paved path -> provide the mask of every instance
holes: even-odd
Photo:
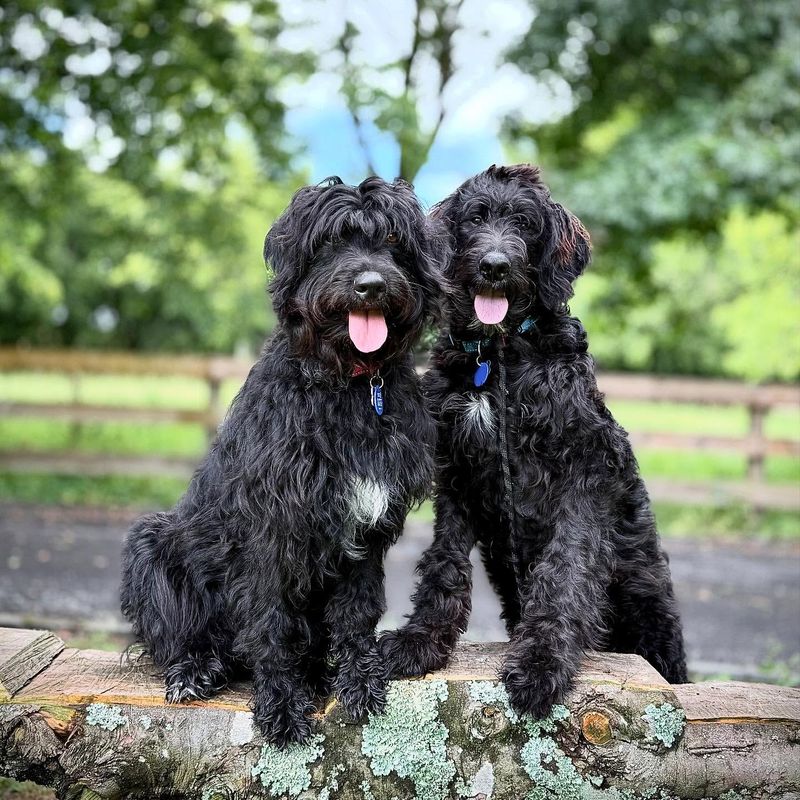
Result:
[[[800,658],[800,545],[767,545],[759,542],[725,543],[692,539],[666,540],[685,625],[690,667],[704,674],[722,674],[732,677],[780,678],[779,673],[764,673],[764,664],[774,658],[798,673]],[[130,514],[84,509],[35,508],[0,504],[0,624],[20,624],[119,631],[127,630],[117,608],[120,542],[131,519]],[[397,625],[410,608],[409,598],[413,585],[413,569],[419,554],[431,539],[430,525],[410,523],[403,538],[390,550],[387,565],[388,610],[383,625]],[[468,637],[477,640],[505,639],[497,602],[480,567],[476,570],[475,593]]]

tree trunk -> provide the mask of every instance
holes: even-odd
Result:
[[[252,727],[247,684],[237,685],[208,702],[166,707],[161,683],[149,662],[121,663],[119,654],[65,649],[53,635],[0,629],[0,773],[54,787],[59,798],[195,798],[202,800],[275,797],[308,800],[438,800],[462,798],[501,800],[721,798],[800,798],[800,690],[736,682],[669,686],[641,657],[598,653],[587,659],[573,694],[545,720],[517,719],[495,677],[504,645],[462,643],[449,669],[418,681],[391,683],[386,713],[359,725],[349,721],[333,700],[320,710],[311,742],[282,751],[266,745]]]

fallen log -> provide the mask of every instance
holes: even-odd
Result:
[[[495,677],[504,645],[463,643],[449,668],[420,680],[392,682],[386,713],[359,725],[349,720],[334,700],[320,710],[311,742],[282,751],[265,744],[252,725],[246,684],[235,685],[210,701],[182,706],[165,706],[161,683],[145,659],[127,663],[119,654],[68,649],[51,633],[0,629],[0,774],[53,787],[58,797],[79,800],[176,797],[215,800],[273,797],[306,800],[442,800],[453,798],[480,800],[633,800],[679,798],[721,798],[725,800],[800,797],[800,691],[776,686],[724,682],[669,686],[641,657],[595,653],[586,661],[573,694],[545,720],[521,719],[512,711]]]

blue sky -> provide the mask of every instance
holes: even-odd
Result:
[[[319,110],[290,112],[288,122],[291,133],[304,145],[306,152],[300,160],[310,171],[312,181],[317,181],[336,173],[348,182],[356,182],[364,177],[366,168],[363,154],[358,144],[353,123],[345,109],[328,108]],[[504,154],[497,137],[484,131],[476,131],[455,139],[437,141],[432,149],[429,161],[416,178],[415,188],[424,205],[430,206],[446,195],[466,177],[494,163],[503,162]],[[389,180],[396,176],[399,159],[398,147],[392,137],[372,127],[366,132],[374,165],[381,176]]]
[[[351,62],[360,72],[361,83],[397,95],[402,91],[402,75],[396,64],[410,49],[413,28],[414,0],[386,0],[380,4],[354,0],[281,0],[281,9],[289,25],[278,41],[289,49],[315,51],[320,62],[317,71],[309,81],[290,83],[283,96],[288,108],[287,122],[290,132],[306,150],[300,161],[315,182],[335,173],[350,183],[365,178],[366,164],[341,93],[341,58],[333,46],[348,19],[361,31],[352,44]],[[427,206],[439,201],[470,175],[506,159],[498,134],[503,120],[511,112],[537,122],[563,114],[569,106],[569,94],[541,85],[503,60],[503,53],[528,30],[533,17],[530,0],[464,0],[460,10],[453,56],[454,74],[443,97],[444,121],[428,161],[415,180],[416,191]],[[430,129],[439,113],[436,65],[419,63],[416,84],[419,90],[417,106],[423,127]],[[395,178],[399,159],[394,139],[368,124],[365,134],[377,172],[386,179]]]

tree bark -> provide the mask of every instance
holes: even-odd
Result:
[[[519,719],[509,707],[496,675],[504,645],[462,643],[449,669],[418,680],[391,683],[387,712],[360,724],[352,723],[333,700],[319,711],[312,742],[281,751],[266,745],[253,728],[246,684],[237,685],[208,702],[177,706],[164,705],[162,685],[147,660],[125,663],[118,654],[59,648],[51,638],[0,629],[0,653],[9,654],[11,637],[21,644],[15,663],[26,662],[24,648],[34,642],[38,658],[25,683],[0,698],[0,773],[54,787],[58,797],[73,800],[179,797],[206,800],[273,797],[306,800],[440,800],[462,798],[493,800],[722,798],[726,800],[800,797],[800,690],[739,682],[670,686],[641,657],[598,653],[587,659],[574,692],[545,720]],[[42,650],[50,654],[49,664],[42,665]]]

